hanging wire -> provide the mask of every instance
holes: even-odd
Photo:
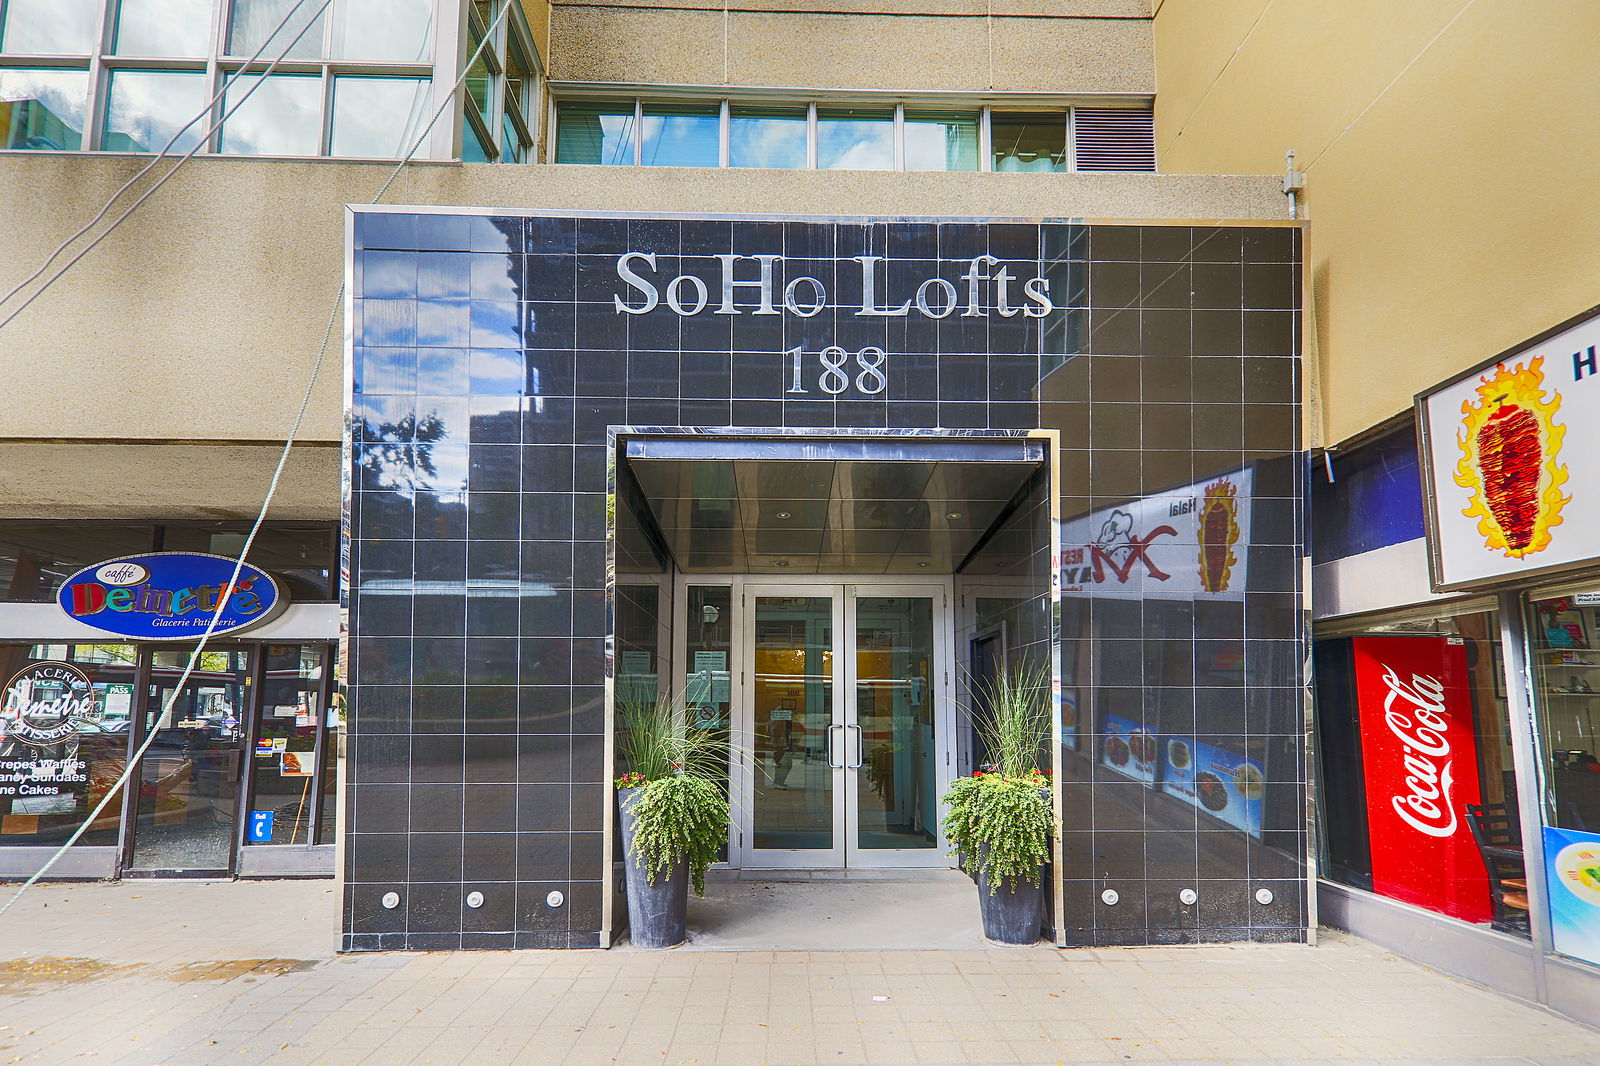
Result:
[[[313,395],[315,383],[323,366],[345,290],[342,279],[335,295],[319,346],[291,428],[285,441],[256,518],[241,549],[227,587],[231,595],[277,490],[293,444],[301,429]],[[0,917],[4,916],[82,836],[110,802],[127,784],[159,732],[153,728],[144,742],[128,761],[122,773],[79,827],[17,891],[0,908]],[[465,63],[462,72],[410,149],[397,163],[369,203],[375,205],[382,199],[402,170],[412,159],[445,111],[454,101],[474,63],[493,40],[496,30],[511,8],[506,3],[484,34],[484,39]],[[191,675],[225,608],[228,595],[219,597],[217,606],[158,718],[158,723],[168,716]]]
[[[257,61],[267,46],[306,0],[297,0],[287,14],[269,33],[261,46],[234,74],[227,76],[211,100],[178,130],[156,154],[118,189],[86,224],[59,244],[34,272],[0,297],[0,305],[4,305],[44,273],[59,255],[101,221],[121,197],[164,158],[180,137],[199,121],[210,114],[236,80],[244,75],[251,64]],[[320,16],[328,9],[333,0],[323,0],[322,4],[288,45],[257,77],[256,84],[199,138],[199,144],[133,206],[136,207],[170,177],[207,142],[212,132],[243,103],[283,60]],[[12,314],[0,323],[1,328],[43,292],[81,257],[120,224],[134,208],[130,209],[87,248],[49,279]]]

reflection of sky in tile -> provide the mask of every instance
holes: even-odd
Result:
[[[115,50],[118,55],[200,57],[209,54],[213,0],[119,0],[118,11]]]
[[[473,347],[479,347],[520,349],[521,345],[518,329],[518,306],[514,303],[473,300],[470,305],[471,343]]]
[[[512,301],[517,299],[518,293],[512,274],[514,258],[503,254],[473,254],[471,258],[471,294],[474,299]]]
[[[220,149],[224,153],[262,155],[316,155],[320,152],[322,84],[320,76],[270,76],[257,88],[258,77],[242,77],[230,84],[226,96],[226,110],[233,112],[223,125]]]
[[[369,251],[359,253],[362,273],[361,289],[364,296],[370,298],[409,298],[418,292],[418,256],[410,252]]]
[[[331,154],[337,156],[389,158],[401,158],[417,140],[428,98],[430,81],[426,79],[391,78],[343,76],[335,78]]]
[[[892,121],[887,119],[818,119],[818,169],[891,169],[894,164]]]
[[[652,116],[647,114],[643,120],[643,164],[648,165],[675,166],[717,166],[719,157],[719,118],[715,115],[690,115]]]
[[[420,485],[441,492],[463,491],[466,487],[469,468],[469,447],[464,444],[432,444],[425,453],[433,468],[433,474],[422,470],[419,461],[418,480]]]
[[[806,162],[807,122],[803,112],[792,117],[772,116],[741,116],[735,112],[730,117],[730,165],[738,167],[787,168],[805,168]]]
[[[466,299],[470,293],[470,253],[432,252],[419,254],[418,262],[417,294],[424,299]]]
[[[504,396],[515,396],[521,394],[524,377],[523,361],[519,351],[475,350],[470,353],[470,387],[473,394]]]
[[[88,54],[92,49],[92,43],[98,32],[99,0],[10,0],[5,6],[4,36],[0,40],[0,48],[12,54]]]
[[[113,151],[155,151],[161,149],[173,135],[203,107],[206,101],[207,76],[202,73],[156,73],[120,71],[111,76],[110,100],[103,147]],[[174,149],[184,153],[197,145],[206,125],[196,121],[177,140]]]
[[[417,391],[423,395],[448,395],[460,390],[465,379],[467,367],[467,351],[460,349],[447,349],[435,348],[418,352]]]
[[[74,150],[81,147],[88,82],[87,73],[25,70],[0,70],[0,116],[9,110],[8,101],[38,101],[39,106],[29,106],[29,123],[23,124],[13,117],[3,123],[8,130],[7,148],[36,148],[42,150]]]

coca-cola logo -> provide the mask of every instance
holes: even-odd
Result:
[[[1404,793],[1390,797],[1395,813],[1416,831],[1440,839],[1454,834],[1458,825],[1452,793],[1454,782],[1450,743],[1447,735],[1450,724],[1444,701],[1445,685],[1432,675],[1413,674],[1409,684],[1403,681],[1391,666],[1383,665],[1383,679],[1389,690],[1384,702],[1385,723],[1403,747],[1402,762],[1405,769]]]
[[[7,684],[0,707],[0,749],[12,741],[35,747],[47,747],[72,739],[87,725],[96,725],[100,718],[91,679],[71,663],[46,661],[33,664],[16,673]]]

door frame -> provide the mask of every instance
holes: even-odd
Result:
[[[129,763],[136,764],[125,789],[122,832],[118,852],[117,877],[125,879],[188,879],[203,880],[232,879],[237,871],[241,838],[239,823],[244,814],[251,753],[242,738],[234,776],[234,831],[229,834],[229,854],[225,866],[175,870],[163,868],[138,869],[132,865],[137,832],[144,757],[133,759],[148,737],[154,652],[176,648],[192,651],[192,645],[162,645],[140,644],[132,720],[130,726]],[[241,704],[242,737],[249,736],[260,692],[259,675],[264,657],[261,646],[254,642],[220,641],[206,644],[207,651],[244,652],[247,656],[245,690]]]
[[[955,865],[943,827],[944,804],[937,804],[937,847],[900,851],[849,849],[856,803],[846,787],[853,781],[848,770],[835,769],[834,848],[788,852],[753,848],[750,802],[757,770],[752,743],[752,665],[748,660],[754,614],[748,598],[753,590],[776,589],[790,595],[829,595],[832,599],[836,646],[842,646],[844,633],[854,642],[854,599],[860,595],[929,595],[933,600],[935,733],[942,755],[935,764],[935,788],[942,798],[957,775],[955,735],[958,719],[954,690],[956,617],[953,575],[757,574],[698,574],[678,572],[675,576],[674,615],[671,625],[674,692],[682,692],[687,680],[687,632],[677,608],[686,603],[689,586],[730,587],[731,635],[729,667],[737,696],[730,723],[736,749],[729,772],[735,807],[726,867],[738,869],[838,869],[850,865],[847,849],[858,857],[853,869],[952,869]],[[851,712],[857,664],[855,655],[839,654],[834,680],[834,714],[836,722]]]

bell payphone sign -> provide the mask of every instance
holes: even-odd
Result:
[[[1352,639],[1374,892],[1470,922],[1489,922],[1491,913],[1487,874],[1467,821],[1466,805],[1481,802],[1465,647],[1447,637],[1379,637]]]

